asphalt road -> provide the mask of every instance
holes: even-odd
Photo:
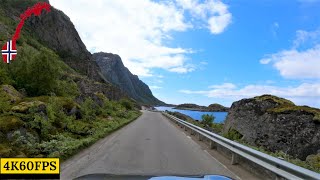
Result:
[[[235,178],[236,176],[210,155],[203,150],[200,146],[176,127],[167,119],[159,113],[153,112],[143,111],[143,115],[135,121],[109,136],[99,141],[89,148],[81,152],[61,165],[61,179],[72,179],[83,175],[101,173],[107,174],[128,175],[189,175],[220,174]]]

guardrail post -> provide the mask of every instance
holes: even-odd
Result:
[[[188,130],[186,125],[185,127],[185,131],[187,131]]]
[[[216,143],[215,142],[211,140],[210,143],[210,149],[216,149],[217,147]]]
[[[232,155],[231,164],[234,165],[238,164],[238,158],[236,154],[234,153],[232,153]]]
[[[195,135],[195,134],[194,130],[191,129],[190,131],[192,132],[189,134],[194,135]]]
[[[198,140],[201,141],[202,141],[202,138],[200,133],[198,133]]]

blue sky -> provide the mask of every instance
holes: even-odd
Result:
[[[150,86],[154,95],[165,102],[174,104],[187,103],[195,103],[205,105],[218,102],[229,107],[233,101],[264,94],[272,94],[287,98],[300,105],[306,105],[320,107],[320,0],[284,0],[280,1],[272,0],[251,1],[251,0],[226,1],[210,0],[204,1],[194,0],[157,1],[145,0],[139,0],[132,2],[124,0],[97,0],[95,4],[82,0],[72,0],[68,1],[56,0],[50,0],[52,5],[62,10],[71,18],[88,49],[92,52],[104,51],[119,54],[128,68]],[[90,17],[82,12],[89,12]]]

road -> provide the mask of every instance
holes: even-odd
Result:
[[[143,111],[143,115],[135,121],[109,136],[99,141],[89,148],[81,152],[61,165],[61,179],[72,179],[83,175],[99,173],[128,175],[190,175],[213,174],[220,174],[235,178],[237,177],[209,154],[204,151],[199,145],[177,128],[167,119],[158,112]]]

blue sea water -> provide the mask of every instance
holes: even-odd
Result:
[[[225,121],[227,114],[227,112],[207,112],[195,111],[185,110],[175,109],[172,107],[161,106],[159,107],[155,107],[157,110],[164,111],[166,110],[174,112],[179,112],[189,116],[193,118],[194,119],[202,121],[201,120],[201,116],[204,114],[209,114],[214,116],[215,117],[214,122],[217,123],[223,123]]]

